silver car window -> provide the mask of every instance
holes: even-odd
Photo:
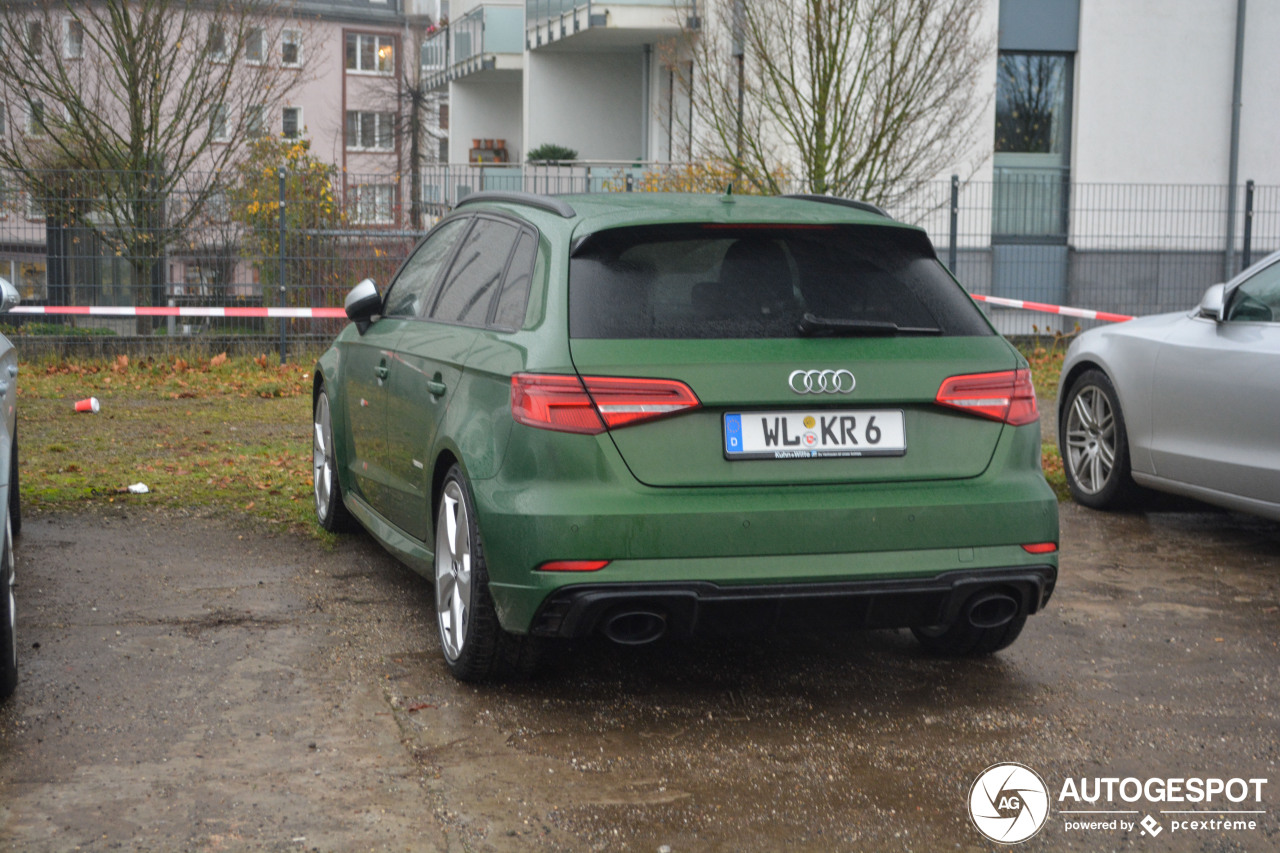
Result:
[[[1248,279],[1236,288],[1230,297],[1226,313],[1226,321],[1231,322],[1280,322],[1280,263],[1272,263]]]

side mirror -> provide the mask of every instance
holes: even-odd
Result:
[[[382,309],[382,299],[373,280],[369,279],[364,279],[351,290],[344,303],[345,312],[349,319],[356,324],[359,333],[363,335],[372,322],[373,317],[379,314]]]
[[[0,277],[0,313],[6,313],[18,305],[20,301],[20,295],[15,287],[6,279]]]
[[[1225,284],[1215,284],[1207,289],[1196,311],[1196,316],[1222,322],[1224,318],[1225,306]]]

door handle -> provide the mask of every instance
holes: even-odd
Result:
[[[430,394],[437,397],[442,396],[446,393],[447,387],[444,382],[436,380],[429,380],[427,383],[427,388]]]
[[[386,362],[382,361],[375,370],[376,375],[379,380],[386,380],[389,375],[389,368]]]

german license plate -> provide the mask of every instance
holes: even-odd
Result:
[[[758,459],[796,459],[901,456],[906,454],[904,419],[902,410],[817,410],[808,412],[784,411],[728,413],[724,414],[724,456],[731,460]]]

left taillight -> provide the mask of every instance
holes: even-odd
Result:
[[[999,372],[954,376],[944,380],[937,393],[935,403],[1015,426],[1025,425],[1037,421],[1039,414],[1030,371],[1026,368]]]
[[[519,423],[548,430],[593,434],[660,418],[698,408],[701,402],[684,382],[663,379],[532,374],[514,374],[511,380],[511,405],[513,418]]]

